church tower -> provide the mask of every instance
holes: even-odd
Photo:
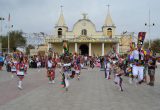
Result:
[[[61,11],[60,16],[58,20],[58,22],[55,27],[55,32],[56,30],[55,35],[59,38],[63,38],[66,34],[67,30],[68,32],[68,27],[66,26],[63,14],[62,6],[63,7],[62,5],[61,7]]]
[[[106,17],[105,22],[102,28],[103,34],[103,35],[108,37],[111,38],[114,36],[115,36],[115,31],[116,27],[113,22],[111,17],[109,9],[109,4],[108,7],[108,12]]]

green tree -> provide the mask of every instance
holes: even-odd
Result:
[[[9,35],[10,47],[10,51],[14,51],[17,47],[22,46],[24,47],[26,44],[26,40],[22,35],[23,32],[21,31],[13,31],[8,33]],[[8,36],[3,36],[2,41],[2,48],[8,48]]]
[[[159,53],[160,53],[160,39],[154,39],[156,40],[152,40],[151,43],[151,48],[154,52]],[[148,49],[149,47],[149,41],[147,41],[145,42],[143,47],[145,48],[143,49]]]
[[[146,49],[150,48],[149,47],[149,41],[145,41],[147,42],[144,42],[143,48]]]
[[[160,53],[160,39],[156,39],[152,41],[151,46],[152,50],[157,53]]]

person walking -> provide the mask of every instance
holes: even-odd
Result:
[[[155,78],[155,69],[157,68],[156,61],[156,56],[154,55],[152,56],[150,56],[150,58],[148,62],[148,73],[150,81],[149,81],[148,85],[153,86],[154,86]]]

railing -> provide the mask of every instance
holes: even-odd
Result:
[[[48,42],[53,43],[63,42],[61,41],[66,40],[69,42],[119,42],[119,38],[115,37],[116,38],[106,38],[102,36],[101,38],[87,37],[83,37],[69,38],[63,37],[65,38],[49,38],[45,39],[46,43]]]

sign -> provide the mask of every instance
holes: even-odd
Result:
[[[146,32],[139,32],[138,37],[138,43],[136,44],[140,45],[144,45],[143,44],[145,38]]]

